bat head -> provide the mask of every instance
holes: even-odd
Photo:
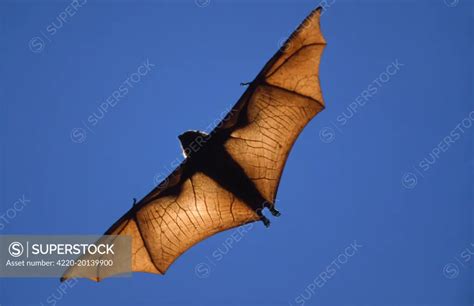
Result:
[[[196,153],[200,150],[209,139],[209,135],[203,132],[199,131],[191,130],[192,131],[187,131],[180,135],[178,137],[180,141],[184,157],[189,157],[191,154]]]

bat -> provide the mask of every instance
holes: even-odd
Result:
[[[244,85],[248,86],[243,95],[212,132],[188,131],[179,136],[185,159],[171,174],[146,196],[137,203],[106,231],[105,235],[127,235],[132,237],[132,271],[153,273],[164,275],[170,266],[178,257],[195,244],[217,233],[252,222],[261,221],[267,228],[271,221],[262,213],[266,207],[274,217],[281,215],[275,207],[276,194],[285,164],[290,151],[300,132],[313,117],[325,108],[319,81],[319,63],[326,43],[320,30],[320,17],[322,9],[318,7],[302,22],[285,43],[267,63],[253,81]],[[73,277],[79,267],[73,266],[63,275],[62,280]],[[103,278],[97,268],[97,275],[91,279],[98,281]]]

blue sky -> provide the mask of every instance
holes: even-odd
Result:
[[[267,230],[259,222],[242,233],[223,232],[195,246],[176,261],[165,276],[137,274],[130,278],[108,279],[98,284],[83,279],[64,289],[55,278],[0,278],[0,305],[10,305],[162,305],[426,305],[430,304],[473,305],[473,254],[472,210],[474,181],[473,136],[473,1],[463,0],[399,1],[356,1],[327,0],[330,5],[322,17],[322,30],[328,42],[319,73],[327,108],[308,125],[296,143],[285,169],[278,194],[278,206],[283,215]],[[130,207],[133,199],[143,197],[181,154],[177,135],[188,129],[205,129],[235,102],[245,90],[238,83],[252,80],[286,37],[319,2],[305,1],[150,1],[77,1],[74,9],[69,2],[0,0],[1,110],[0,234],[100,234]],[[146,60],[153,65],[103,117],[98,109]],[[22,197],[29,200],[20,210],[14,203]],[[92,126],[89,117],[98,115],[102,117]]]

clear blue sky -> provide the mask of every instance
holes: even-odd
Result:
[[[98,284],[83,279],[60,296],[57,278],[0,279],[0,305],[52,305],[51,294],[58,305],[258,305],[405,305],[426,304],[473,305],[473,259],[466,258],[466,250],[473,252],[472,211],[474,179],[473,127],[460,129],[458,124],[473,125],[468,113],[474,110],[472,71],[474,12],[472,0],[392,1],[359,1],[327,0],[332,4],[322,17],[322,30],[328,42],[322,61],[320,76],[327,108],[310,123],[296,143],[283,175],[277,199],[282,215],[266,230],[260,222],[236,239],[232,231],[221,233],[195,246],[176,261],[165,276],[136,274],[131,278],[108,279]],[[101,234],[132,205],[132,198],[144,196],[154,185],[154,181],[181,154],[177,135],[188,129],[204,129],[235,102],[245,89],[238,84],[252,79],[301,20],[319,3],[310,1],[192,1],[91,1],[69,11],[65,25],[58,20],[70,2],[0,0],[1,67],[0,104],[1,143],[0,214],[5,214],[22,195],[31,201],[12,218],[5,217],[0,234]],[[88,119],[98,108],[147,59],[155,66],[92,127]],[[197,276],[194,269],[203,262],[206,274]],[[347,249],[354,241],[362,246],[355,253]]]

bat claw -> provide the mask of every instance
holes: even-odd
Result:
[[[243,86],[247,86],[252,82],[241,82],[240,85]]]
[[[273,207],[269,207],[269,209],[272,215],[276,217],[282,216],[281,215],[281,213]]]
[[[270,220],[264,216],[263,217],[262,215],[261,220],[266,228],[268,228],[270,225]]]

